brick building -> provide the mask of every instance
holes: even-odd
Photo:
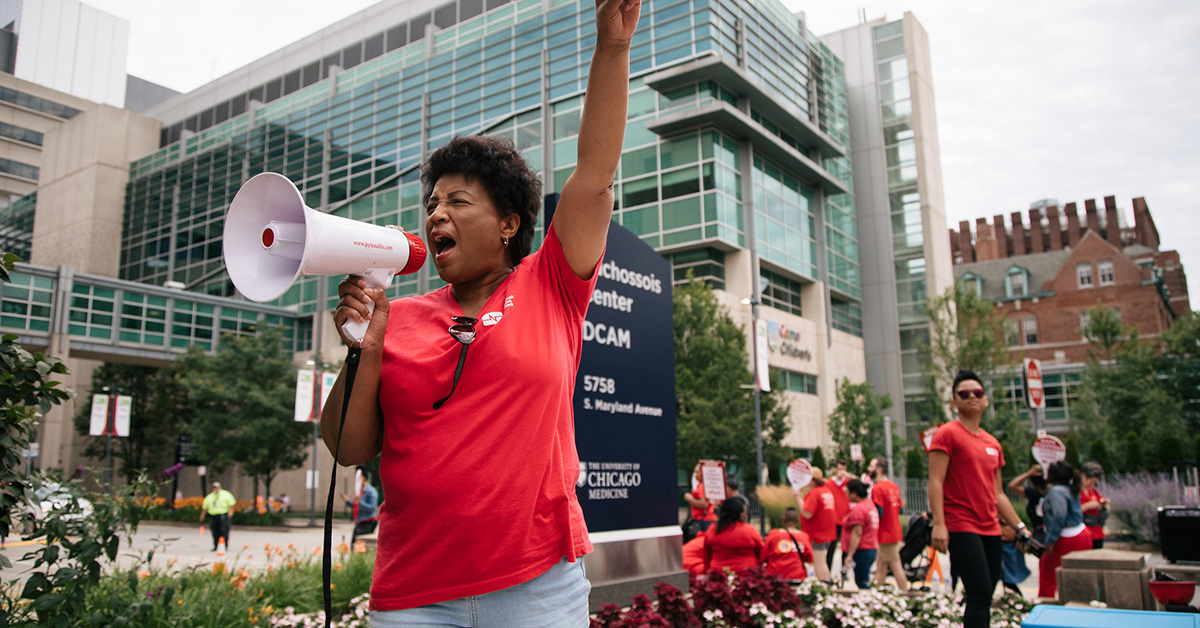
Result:
[[[1143,197],[1133,199],[1134,226],[1124,226],[1114,196],[1105,197],[1103,215],[1093,200],[1084,201],[1085,213],[1080,217],[1075,203],[1068,203],[1060,210],[1055,201],[1045,201],[1028,210],[1028,226],[1021,212],[1013,212],[1007,224],[1002,215],[995,215],[991,223],[980,217],[972,230],[968,220],[949,232],[956,278],[972,283],[980,295],[995,302],[1005,320],[1005,337],[1014,358],[1032,357],[1041,360],[1046,376],[1048,428],[1060,427],[1070,415],[1070,408],[1089,347],[1080,330],[1088,325],[1088,311],[1098,305],[1115,310],[1126,325],[1137,326],[1141,340],[1152,340],[1190,311],[1185,274],[1177,252],[1160,250],[1159,234]],[[1019,379],[1000,384],[995,397],[998,402],[1019,399]]]

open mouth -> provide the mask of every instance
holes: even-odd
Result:
[[[434,237],[433,246],[438,257],[440,257],[445,253],[456,247],[456,240],[444,235]]]

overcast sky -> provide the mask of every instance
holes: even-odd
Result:
[[[1030,202],[1049,197],[1083,206],[1083,200],[1113,195],[1132,224],[1132,197],[1144,196],[1159,228],[1163,249],[1177,249],[1189,274],[1189,292],[1200,298],[1200,3],[1193,0],[1089,0],[973,2],[938,0],[784,0],[789,9],[806,11],[809,29],[821,35],[859,23],[859,10],[865,8],[867,18],[897,19],[910,10],[926,29],[930,42],[948,224],[1027,209]],[[372,4],[374,0],[211,0],[197,4],[154,0],[82,0],[88,4],[132,22],[128,73],[180,91],[190,90]]]

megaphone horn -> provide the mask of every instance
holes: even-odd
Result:
[[[269,302],[283,295],[301,275],[357,275],[366,279],[368,286],[388,288],[394,275],[415,273],[425,262],[426,249],[422,240],[415,235],[400,230],[321,213],[306,206],[296,186],[284,176],[269,172],[255,175],[243,185],[233,199],[225,219],[223,252],[227,270],[237,290],[252,301]],[[347,321],[343,328],[347,335],[361,342],[367,325]]]

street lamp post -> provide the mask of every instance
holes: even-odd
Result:
[[[106,452],[104,478],[105,492],[111,492],[113,470],[112,465],[112,450],[111,445],[113,432],[116,428],[117,397],[122,391],[121,387],[102,387],[102,391],[108,394],[108,400],[106,410],[106,418],[107,424],[105,429],[106,439]]]
[[[753,393],[754,397],[756,458],[756,487],[763,482],[763,454],[761,424],[761,375],[759,367],[758,316],[758,310],[760,303],[758,293],[742,302],[751,304],[752,320],[752,337],[754,373]],[[765,535],[765,510],[760,511],[760,532]]]

